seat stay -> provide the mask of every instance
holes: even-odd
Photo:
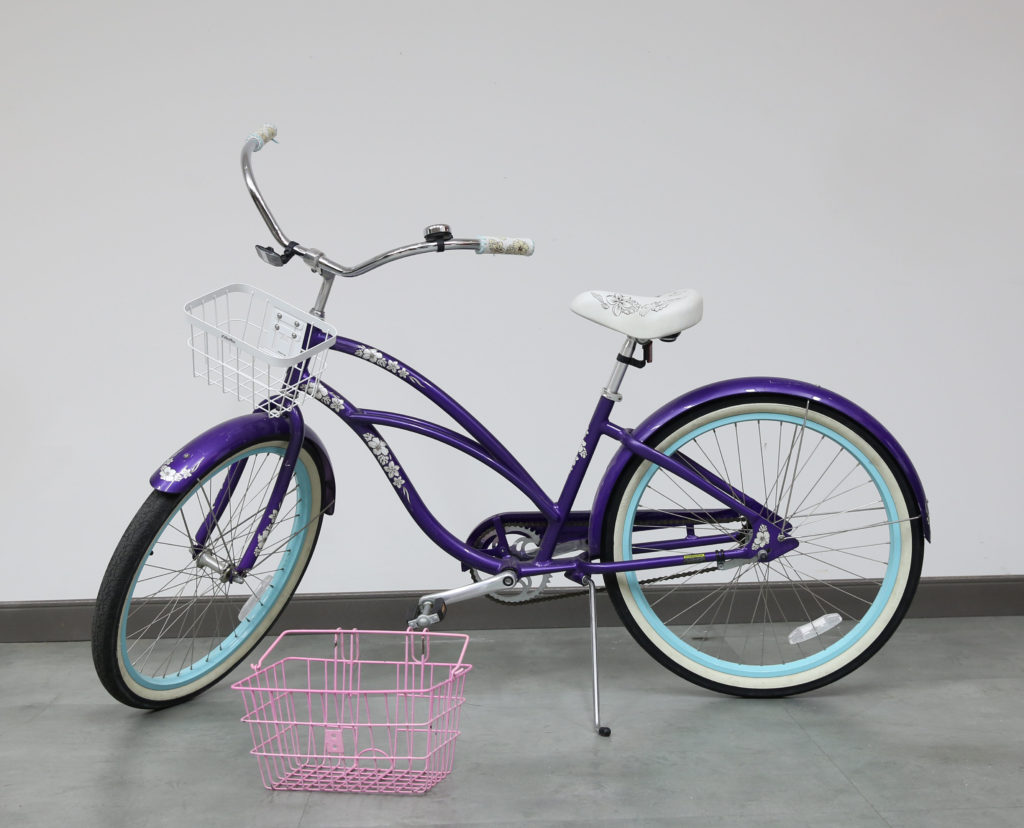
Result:
[[[605,433],[617,440],[632,453],[682,478],[735,512],[738,518],[745,518],[752,526],[764,522],[770,523],[783,532],[788,532],[790,525],[766,505],[758,501],[678,450],[672,455],[665,455],[637,439],[628,430],[609,422],[606,426]]]

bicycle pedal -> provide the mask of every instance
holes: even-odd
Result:
[[[447,604],[441,599],[415,604],[413,611],[413,617],[407,623],[408,627],[417,630],[426,629],[441,622],[445,618],[447,611]]]

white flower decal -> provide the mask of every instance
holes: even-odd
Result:
[[[653,301],[642,305],[633,298],[622,294],[615,293],[603,295],[592,291],[591,295],[600,303],[603,309],[610,310],[616,316],[627,316],[636,314],[643,317],[652,312],[659,312],[682,297],[682,291],[675,291],[659,296]]]
[[[160,467],[159,472],[161,480],[168,482],[178,482],[190,478],[199,467],[199,461],[190,467],[185,467],[180,470],[174,469],[168,462]]]
[[[586,438],[589,434],[589,431],[587,431],[581,441],[579,448],[572,465],[575,466],[576,462],[581,459],[585,459],[587,457],[586,442]]]
[[[769,532],[766,525],[763,524],[758,527],[757,533],[751,548],[755,551],[765,547],[769,544],[770,538]]]
[[[388,455],[389,450],[383,440],[370,434],[364,434],[363,436],[373,454],[379,458]]]
[[[406,482],[401,476],[401,469],[393,460],[390,454],[390,449],[382,439],[369,433],[364,433],[363,438],[396,489],[403,489]]]
[[[269,522],[264,530],[258,537],[255,552],[257,555],[262,551],[264,544],[272,529],[274,521],[278,513],[278,510],[274,509],[269,516]]]
[[[355,356],[359,357],[389,371],[402,379],[418,385],[422,384],[416,378],[411,376],[408,370],[401,366],[397,360],[393,359],[387,359],[378,349],[362,346],[355,351]]]
[[[338,412],[345,408],[344,401],[338,396],[332,394],[318,384],[314,386],[308,383],[305,386],[306,392],[314,396],[318,401],[331,408],[333,411]]]
[[[386,363],[381,352],[375,349],[366,347],[361,347],[356,350],[355,355],[356,356],[380,365],[385,365]]]
[[[633,299],[620,294],[613,294],[605,297],[608,305],[615,315],[631,315],[637,312],[640,308],[639,304]]]

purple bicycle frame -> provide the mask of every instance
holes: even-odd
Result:
[[[427,536],[466,567],[492,574],[511,569],[521,576],[560,572],[575,580],[600,572],[628,571],[753,557],[757,554],[748,545],[735,550],[662,555],[644,555],[628,561],[596,563],[594,548],[576,557],[551,559],[557,543],[587,538],[586,512],[570,512],[601,436],[615,438],[630,452],[655,463],[715,497],[725,508],[713,512],[680,510],[672,515],[678,525],[688,527],[685,538],[651,544],[653,551],[668,552],[738,540],[738,534],[695,536],[693,524],[743,519],[770,523],[783,533],[788,527],[780,517],[690,458],[665,456],[633,437],[630,431],[612,423],[609,418],[614,402],[602,395],[593,413],[584,438],[557,500],[551,499],[500,441],[448,394],[410,366],[374,347],[339,336],[331,350],[369,361],[406,382],[451,417],[468,433],[469,437],[433,422],[395,412],[359,408],[324,381],[318,387],[314,396],[356,432],[377,459],[412,518]],[[423,435],[462,451],[501,475],[519,489],[538,509],[538,516],[547,521],[540,549],[532,561],[524,561],[512,555],[502,539],[501,515],[493,517],[499,542],[495,549],[479,550],[453,535],[432,515],[377,427],[392,427]],[[780,555],[795,545],[795,541],[773,542],[773,552]]]
[[[394,412],[360,409],[326,382],[304,388],[346,423],[374,455],[413,519],[429,538],[464,565],[490,575],[510,569],[520,576],[561,572],[576,582],[597,574],[747,559],[771,560],[795,549],[798,541],[787,537],[791,527],[780,516],[681,452],[668,457],[649,445],[655,433],[673,419],[697,407],[755,392],[788,397],[798,404],[822,405],[857,423],[894,458],[907,481],[926,540],[931,538],[927,502],[919,476],[899,443],[873,416],[850,401],[819,386],[781,378],[753,377],[722,381],[682,394],[655,412],[634,429],[624,429],[609,420],[614,401],[601,395],[557,501],[549,498],[512,454],[479,422],[446,393],[408,365],[364,343],[339,337],[331,349],[372,363],[405,381],[455,420],[469,436],[432,422]],[[482,550],[453,536],[429,511],[377,427],[393,427],[420,434],[462,451],[506,478],[537,507],[537,512],[509,512],[491,516],[473,531],[471,540],[492,529],[497,543]],[[288,440],[280,472],[256,531],[239,563],[226,573],[231,578],[243,577],[259,557],[262,537],[274,520],[302,444],[318,457],[327,491],[324,512],[334,512],[335,481],[329,458],[319,437],[306,425],[297,407],[290,408],[285,416],[271,416],[264,410],[223,423],[194,438],[151,475],[151,485],[160,492],[181,492],[254,437]],[[601,545],[602,520],[610,503],[615,482],[634,456],[652,462],[715,498],[723,507],[718,509],[638,511],[634,532],[669,526],[685,528],[678,538],[644,543],[643,552],[627,561],[596,561]],[[622,446],[607,468],[594,498],[594,511],[570,511],[601,436],[617,440]],[[201,555],[241,474],[241,467],[230,470],[196,536],[193,555]],[[543,528],[540,549],[530,561],[514,555],[505,538],[505,525],[527,522]],[[741,522],[769,531],[769,544],[755,551],[749,538],[744,544],[740,529],[698,536],[694,527]],[[318,330],[306,329],[306,345],[325,335]],[[698,546],[735,546],[735,548],[693,552]],[[298,366],[296,379],[301,383],[305,366]],[[564,555],[567,545],[576,556]]]

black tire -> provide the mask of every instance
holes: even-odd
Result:
[[[182,494],[151,493],[124,533],[107,568],[98,593],[92,625],[92,654],[99,680],[114,698],[129,706],[156,710],[189,700],[224,678],[258,644],[291,598],[308,565],[321,528],[326,492],[317,453],[303,446],[288,491],[255,566],[242,583],[222,582],[220,571],[241,558],[261,516],[287,444],[284,440],[263,441],[247,444]],[[235,463],[239,482],[199,558],[191,541]]]
[[[750,394],[721,400],[684,413],[657,431],[646,443],[666,454],[680,450],[791,522],[799,547],[768,563],[747,559],[716,569],[714,563],[604,575],[610,598],[625,627],[653,658],[685,679],[715,691],[746,697],[781,697],[819,688],[856,670],[886,643],[906,613],[918,583],[923,557],[923,531],[916,501],[903,473],[889,452],[864,427],[820,403],[778,395]],[[600,559],[612,562],[643,554],[642,544],[679,538],[684,529],[659,526],[657,515],[674,510],[722,509],[723,505],[695,487],[639,458],[633,458],[616,480],[603,521]],[[738,540],[697,547],[688,551],[737,549],[761,526],[735,521],[697,526],[697,535],[732,535]],[[797,628],[816,621],[822,630],[801,641]]]

